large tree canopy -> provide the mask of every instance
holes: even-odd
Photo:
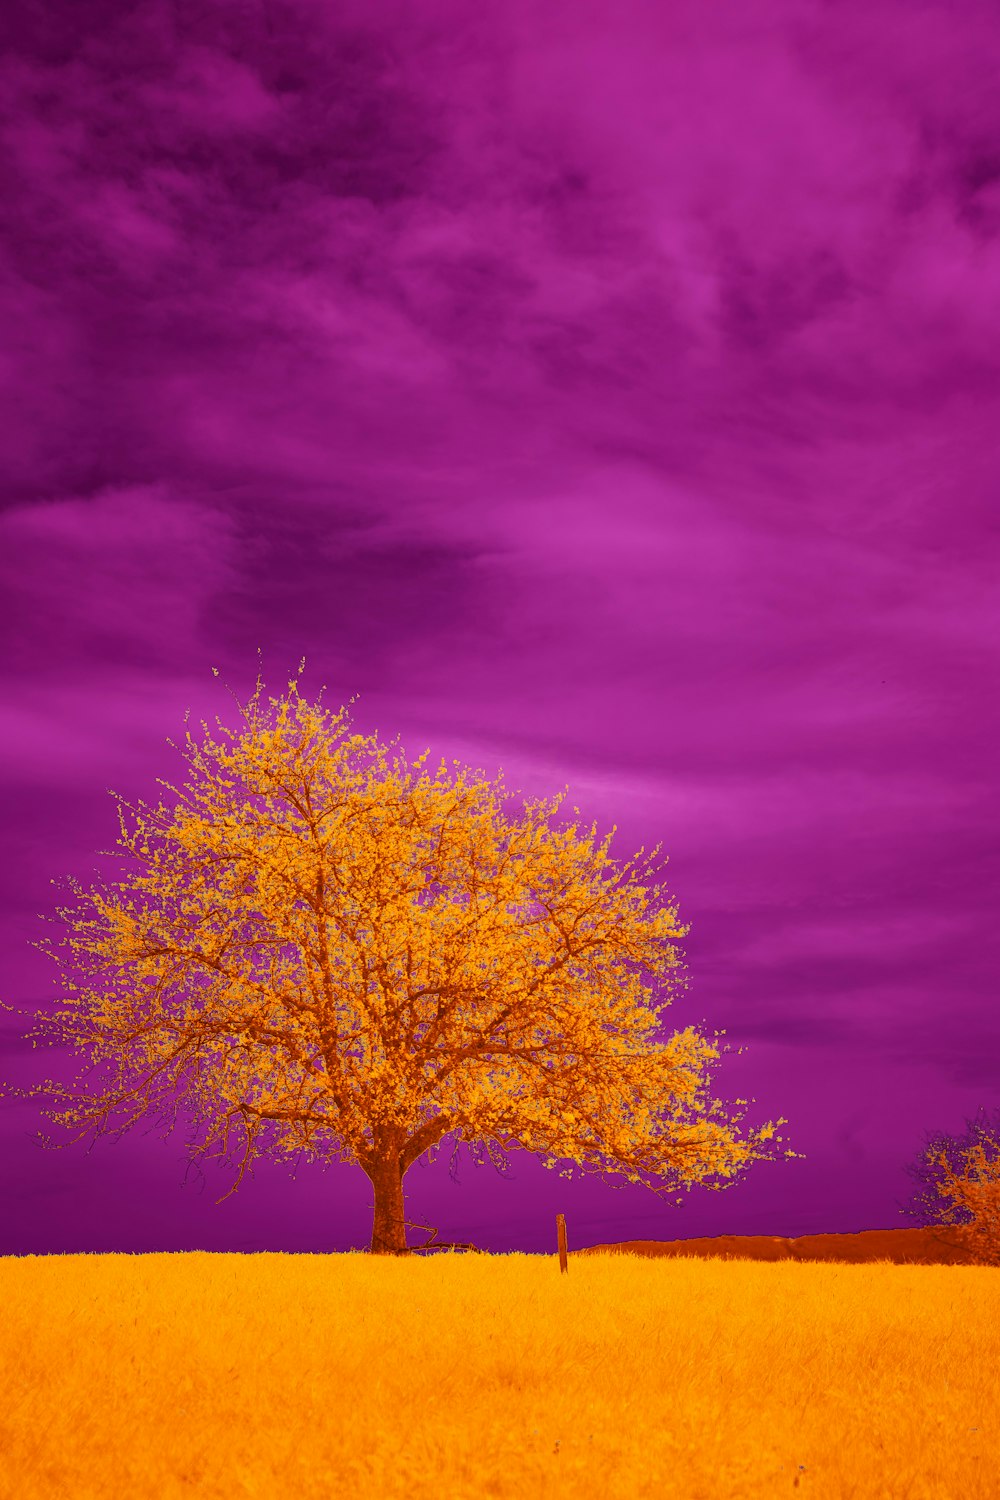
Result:
[[[114,1081],[70,1088],[46,1081],[61,1107],[49,1116],[62,1126],[103,1129],[115,1111],[127,1110],[124,1131],[156,1105],[183,1100],[207,1132],[201,1155],[215,1144],[226,1154],[234,1125],[243,1153],[234,1190],[257,1151],[360,1164],[375,1187],[372,1252],[406,1252],[403,1177],[414,1161],[449,1134],[476,1146],[506,1145],[671,1192],[698,1182],[718,1187],[759,1158],[783,1119],[741,1137],[721,1104],[708,1098],[707,1075],[721,1048],[690,1026],[658,1044],[659,1013],[682,982],[677,914],[644,879],[660,847],[618,873],[594,833],[553,823],[562,796],[505,816],[503,784],[442,760],[436,775],[388,755],[376,738],[350,733],[348,709],[333,713],[303,701],[294,678],[283,697],[262,705],[260,677],[238,728],[186,741],[190,775],[170,806],[118,803],[125,877],[84,888],[70,880],[78,905],[59,909],[62,940],[42,943],[60,965],[70,1008],[41,1017],[41,1031],[115,1069]]]

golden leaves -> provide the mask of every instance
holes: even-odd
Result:
[[[139,1092],[156,1078],[190,1085],[193,1098],[227,1140],[233,1114],[279,1122],[282,1139],[308,1140],[321,1125],[357,1146],[377,1122],[412,1142],[444,1118],[468,1140],[505,1136],[548,1156],[686,1183],[732,1173],[760,1155],[773,1123],[744,1140],[706,1097],[706,1073],[721,1049],[691,1026],[657,1042],[660,1013],[685,982],[677,941],[689,932],[652,878],[656,854],[615,871],[606,838],[555,821],[564,795],[529,802],[511,815],[501,772],[492,782],[457,764],[426,770],[427,750],[411,765],[373,737],[350,733],[349,715],[304,702],[294,686],[264,712],[259,678],[240,731],[187,739],[188,778],[171,807],[120,809],[121,847],[136,867],[128,879],[91,892],[68,921],[71,956],[91,980],[79,990],[80,1029],[95,1054],[120,1057],[126,1036]]]

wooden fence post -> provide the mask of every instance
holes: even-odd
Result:
[[[566,1226],[564,1215],[558,1214],[556,1218],[558,1247],[561,1274],[568,1271]]]

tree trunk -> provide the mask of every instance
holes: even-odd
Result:
[[[399,1146],[394,1142],[386,1142],[380,1158],[370,1158],[365,1168],[374,1190],[374,1213],[370,1254],[407,1254],[403,1171],[399,1158]]]

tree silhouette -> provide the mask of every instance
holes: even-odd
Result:
[[[112,854],[130,864],[125,878],[84,888],[69,879],[78,904],[57,909],[64,937],[36,944],[58,962],[70,1008],[43,1015],[35,1033],[116,1069],[113,1082],[68,1088],[46,1079],[55,1124],[99,1135],[120,1108],[129,1113],[117,1136],[159,1104],[173,1129],[180,1096],[206,1130],[205,1144],[189,1143],[189,1155],[226,1157],[234,1130],[244,1141],[234,1192],[259,1152],[357,1163],[374,1185],[371,1253],[408,1253],[403,1180],[410,1166],[449,1134],[494,1154],[502,1145],[624,1176],[662,1194],[700,1182],[718,1188],[763,1155],[776,1123],[741,1138],[720,1102],[708,1099],[706,1075],[721,1049],[690,1026],[657,1045],[652,1036],[679,978],[677,911],[657,904],[660,888],[637,884],[638,857],[616,875],[605,842],[551,822],[562,796],[504,815],[502,783],[442,761],[435,777],[399,757],[391,765],[378,739],[350,733],[347,707],[332,714],[299,698],[297,678],[265,709],[260,675],[237,729],[185,741],[190,774],[172,806],[117,803],[121,836]],[[668,994],[653,1004],[653,982]]]
[[[901,1211],[929,1225],[940,1225],[947,1231],[941,1241],[964,1251],[972,1262],[984,1265],[1000,1265],[1000,1111],[996,1111],[991,1126],[982,1107],[976,1119],[966,1119],[965,1136],[949,1136],[940,1132],[929,1134],[915,1162],[906,1170],[923,1188]]]

